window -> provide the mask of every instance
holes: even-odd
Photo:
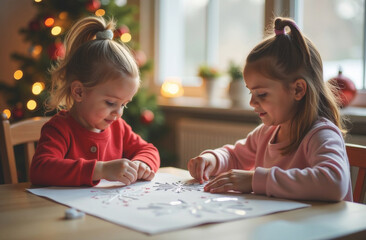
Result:
[[[201,85],[201,81],[197,76],[197,72],[199,65],[206,63],[216,67],[223,72],[227,70],[230,61],[234,61],[238,64],[244,64],[245,59],[249,52],[263,37],[264,5],[264,0],[160,0],[158,3],[158,23],[159,27],[158,52],[156,61],[158,64],[155,79],[159,85],[166,79],[170,77],[177,77],[181,79],[183,86],[193,87],[197,87]]]
[[[365,0],[324,0],[320,1],[316,0],[303,0],[299,10],[303,9],[302,14],[302,28],[305,34],[314,42],[322,57],[324,68],[324,79],[327,80],[337,75],[340,67],[344,75],[350,78],[355,84],[358,89],[365,89],[364,62],[364,35],[365,28],[364,24],[365,10]]]
[[[164,80],[170,77],[178,77],[186,89],[193,89],[201,86],[201,81],[197,76],[197,70],[200,64],[205,63],[216,67],[221,71],[226,71],[231,60],[242,65],[249,52],[258,42],[262,40],[265,27],[273,17],[273,12],[277,15],[288,15],[295,19],[303,31],[314,43],[322,56],[324,67],[324,79],[327,80],[337,75],[340,67],[344,75],[350,78],[360,90],[358,96],[365,96],[357,104],[365,105],[366,93],[366,78],[365,74],[366,60],[365,0],[280,0],[276,1],[252,0],[157,0],[158,18],[157,24],[159,29],[157,43],[155,80],[157,85],[161,85]],[[195,93],[200,93],[196,89]]]

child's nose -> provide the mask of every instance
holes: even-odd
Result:
[[[125,108],[122,107],[118,107],[118,109],[117,109],[112,113],[118,116],[116,117],[121,117],[123,113],[123,109]]]
[[[251,95],[250,104],[250,106],[255,107],[257,104],[257,102],[254,95]]]

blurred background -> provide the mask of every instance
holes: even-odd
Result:
[[[245,137],[247,133],[259,124],[259,119],[251,110],[249,104],[249,94],[245,87],[241,72],[247,55],[252,48],[272,31],[272,20],[277,16],[286,16],[295,19],[303,33],[311,39],[317,47],[323,59],[324,69],[324,81],[334,78],[339,78],[349,86],[340,92],[350,97],[341,112],[351,118],[350,134],[346,141],[355,143],[366,144],[366,126],[365,61],[366,55],[365,0],[162,0],[0,0],[0,25],[2,32],[0,40],[0,111],[6,114],[11,122],[15,122],[30,117],[44,115],[43,103],[46,98],[50,80],[47,70],[58,58],[63,56],[64,48],[62,41],[71,24],[81,17],[93,15],[109,17],[113,16],[118,22],[115,37],[130,47],[140,68],[143,86],[123,116],[136,131],[149,141],[157,145],[162,156],[162,165],[186,168],[187,161],[205,149],[217,147]]]

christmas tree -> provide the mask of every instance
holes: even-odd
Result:
[[[127,0],[35,0],[34,4],[37,10],[36,16],[24,27],[20,30],[20,34],[24,37],[24,41],[31,44],[28,54],[13,53],[12,58],[19,63],[19,69],[14,73],[15,85],[8,85],[0,80],[0,91],[7,101],[9,109],[2,110],[8,117],[10,121],[14,122],[28,117],[49,115],[54,113],[45,113],[44,103],[48,96],[48,90],[51,86],[51,78],[49,72],[50,67],[55,64],[57,59],[64,56],[65,50],[63,43],[63,38],[74,22],[83,17],[94,15],[103,17],[107,19],[113,18],[118,23],[113,35],[115,39],[119,38],[122,42],[130,48],[140,69],[142,82],[146,72],[151,69],[152,63],[139,48],[139,44],[134,38],[138,33],[138,22],[136,18],[139,9],[134,5],[126,4]],[[164,129],[164,118],[157,104],[156,96],[148,91],[144,83],[124,113],[123,117],[131,126],[135,132],[139,134],[146,140],[155,143]]]

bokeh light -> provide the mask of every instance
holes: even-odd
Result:
[[[131,41],[132,37],[130,33],[125,33],[123,34],[122,34],[120,38],[122,42],[127,43],[127,42]]]
[[[40,82],[37,82],[33,84],[32,87],[32,93],[35,95],[39,95],[44,89],[44,83]]]
[[[27,108],[30,110],[34,110],[37,106],[37,104],[35,100],[29,100],[27,103]]]
[[[9,119],[11,116],[11,111],[8,109],[4,109],[3,112],[7,117]]]
[[[33,57],[37,57],[42,51],[42,46],[41,45],[38,45],[34,46],[34,47],[31,54],[32,54]]]
[[[60,34],[62,30],[61,27],[57,26],[56,26],[52,28],[51,33],[52,35],[56,36]]]
[[[53,26],[53,25],[55,22],[56,21],[52,18],[50,17],[46,19],[44,23],[45,25],[45,26],[49,27]]]
[[[104,16],[105,14],[105,10],[103,9],[98,9],[95,13],[96,16]]]
[[[22,70],[18,70],[14,72],[14,79],[19,80],[23,77],[23,73]]]

